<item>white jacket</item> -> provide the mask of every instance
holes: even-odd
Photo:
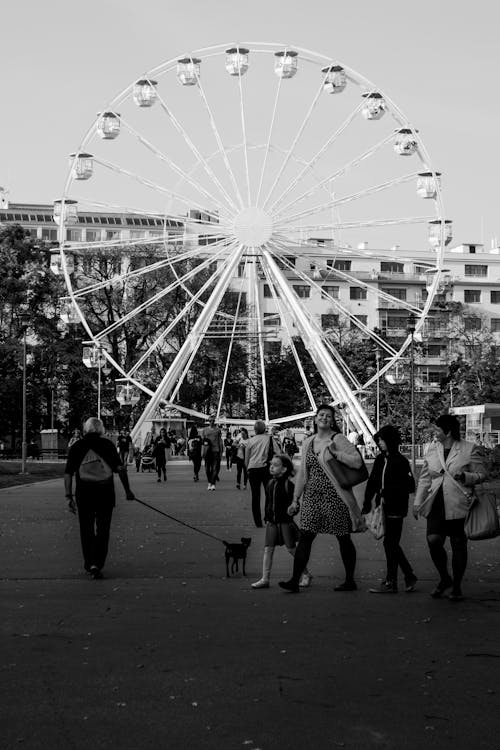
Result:
[[[465,517],[471,501],[471,488],[476,484],[483,482],[486,478],[486,473],[479,445],[463,440],[458,440],[453,443],[448,456],[445,462],[443,444],[437,441],[431,444],[426,455],[420,475],[416,492],[414,507],[421,516],[427,517],[440,487],[443,487],[444,504],[446,521]],[[464,474],[464,481],[460,482],[452,478],[457,474]]]

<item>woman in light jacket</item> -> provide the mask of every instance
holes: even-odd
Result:
[[[435,441],[430,445],[422,467],[415,498],[414,513],[415,517],[421,516],[427,518],[427,541],[432,560],[441,578],[431,593],[432,598],[440,598],[447,589],[452,588],[449,597],[452,601],[459,601],[463,599],[461,586],[467,563],[467,540],[464,530],[465,519],[471,502],[471,489],[477,484],[485,480],[486,476],[480,446],[460,439],[460,424],[454,415],[442,415],[435,422]],[[447,553],[444,545],[448,535],[452,552],[451,577],[448,571]]]
[[[333,590],[338,591],[354,591],[357,587],[354,578],[356,559],[356,550],[350,535],[354,531],[364,530],[364,522],[352,490],[341,488],[326,462],[331,455],[352,468],[361,468],[362,460],[360,453],[339,430],[336,423],[335,412],[332,406],[323,403],[318,409],[315,419],[317,432],[305,440],[302,447],[302,458],[295,485],[294,498],[289,510],[290,515],[296,514],[300,507],[299,501],[302,496],[302,506],[300,522],[300,536],[294,559],[293,572],[290,580],[280,582],[280,586],[286,590],[295,593],[299,591],[299,581],[309,559],[312,543],[318,533],[334,534],[338,539],[341,557],[345,568],[345,580]]]

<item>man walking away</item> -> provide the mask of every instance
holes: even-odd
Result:
[[[103,577],[102,573],[108,550],[110,527],[115,500],[113,473],[117,473],[125,490],[127,500],[133,501],[135,497],[130,488],[126,469],[121,461],[116,448],[112,442],[104,437],[104,425],[100,419],[90,418],[84,423],[84,436],[70,448],[65,469],[64,479],[66,496],[70,511],[75,513],[77,507],[80,529],[80,535],[85,569],[95,580]],[[73,478],[75,478],[75,494],[73,497]]]

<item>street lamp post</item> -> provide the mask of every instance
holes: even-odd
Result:
[[[378,433],[380,426],[380,360],[381,356],[380,351],[378,348],[375,350],[376,368],[377,372],[376,391],[376,428]]]
[[[411,458],[412,470],[415,476],[416,472],[415,438],[415,391],[414,348],[414,339],[416,319],[414,314],[411,312],[407,319],[407,331],[410,336],[410,388],[411,410]]]
[[[22,427],[21,450],[21,474],[26,474],[27,456],[27,330],[30,320],[28,313],[21,313],[19,319],[23,334],[22,363]]]

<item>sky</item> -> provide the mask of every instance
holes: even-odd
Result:
[[[165,61],[211,45],[269,41],[309,49],[335,58],[377,84],[388,94],[419,131],[435,168],[442,172],[446,217],[454,221],[454,243],[482,242],[488,247],[496,236],[500,242],[500,219],[498,211],[499,150],[491,135],[499,128],[498,74],[500,58],[498,34],[500,11],[492,0],[477,0],[461,9],[454,0],[422,0],[411,4],[388,0],[351,0],[342,4],[331,0],[253,0],[249,2],[222,0],[175,0],[84,0],[46,0],[18,0],[3,7],[0,34],[0,53],[4,85],[0,148],[0,185],[9,190],[10,202],[51,202],[62,194],[68,168],[68,154],[75,150],[99,110],[134,80]]]

